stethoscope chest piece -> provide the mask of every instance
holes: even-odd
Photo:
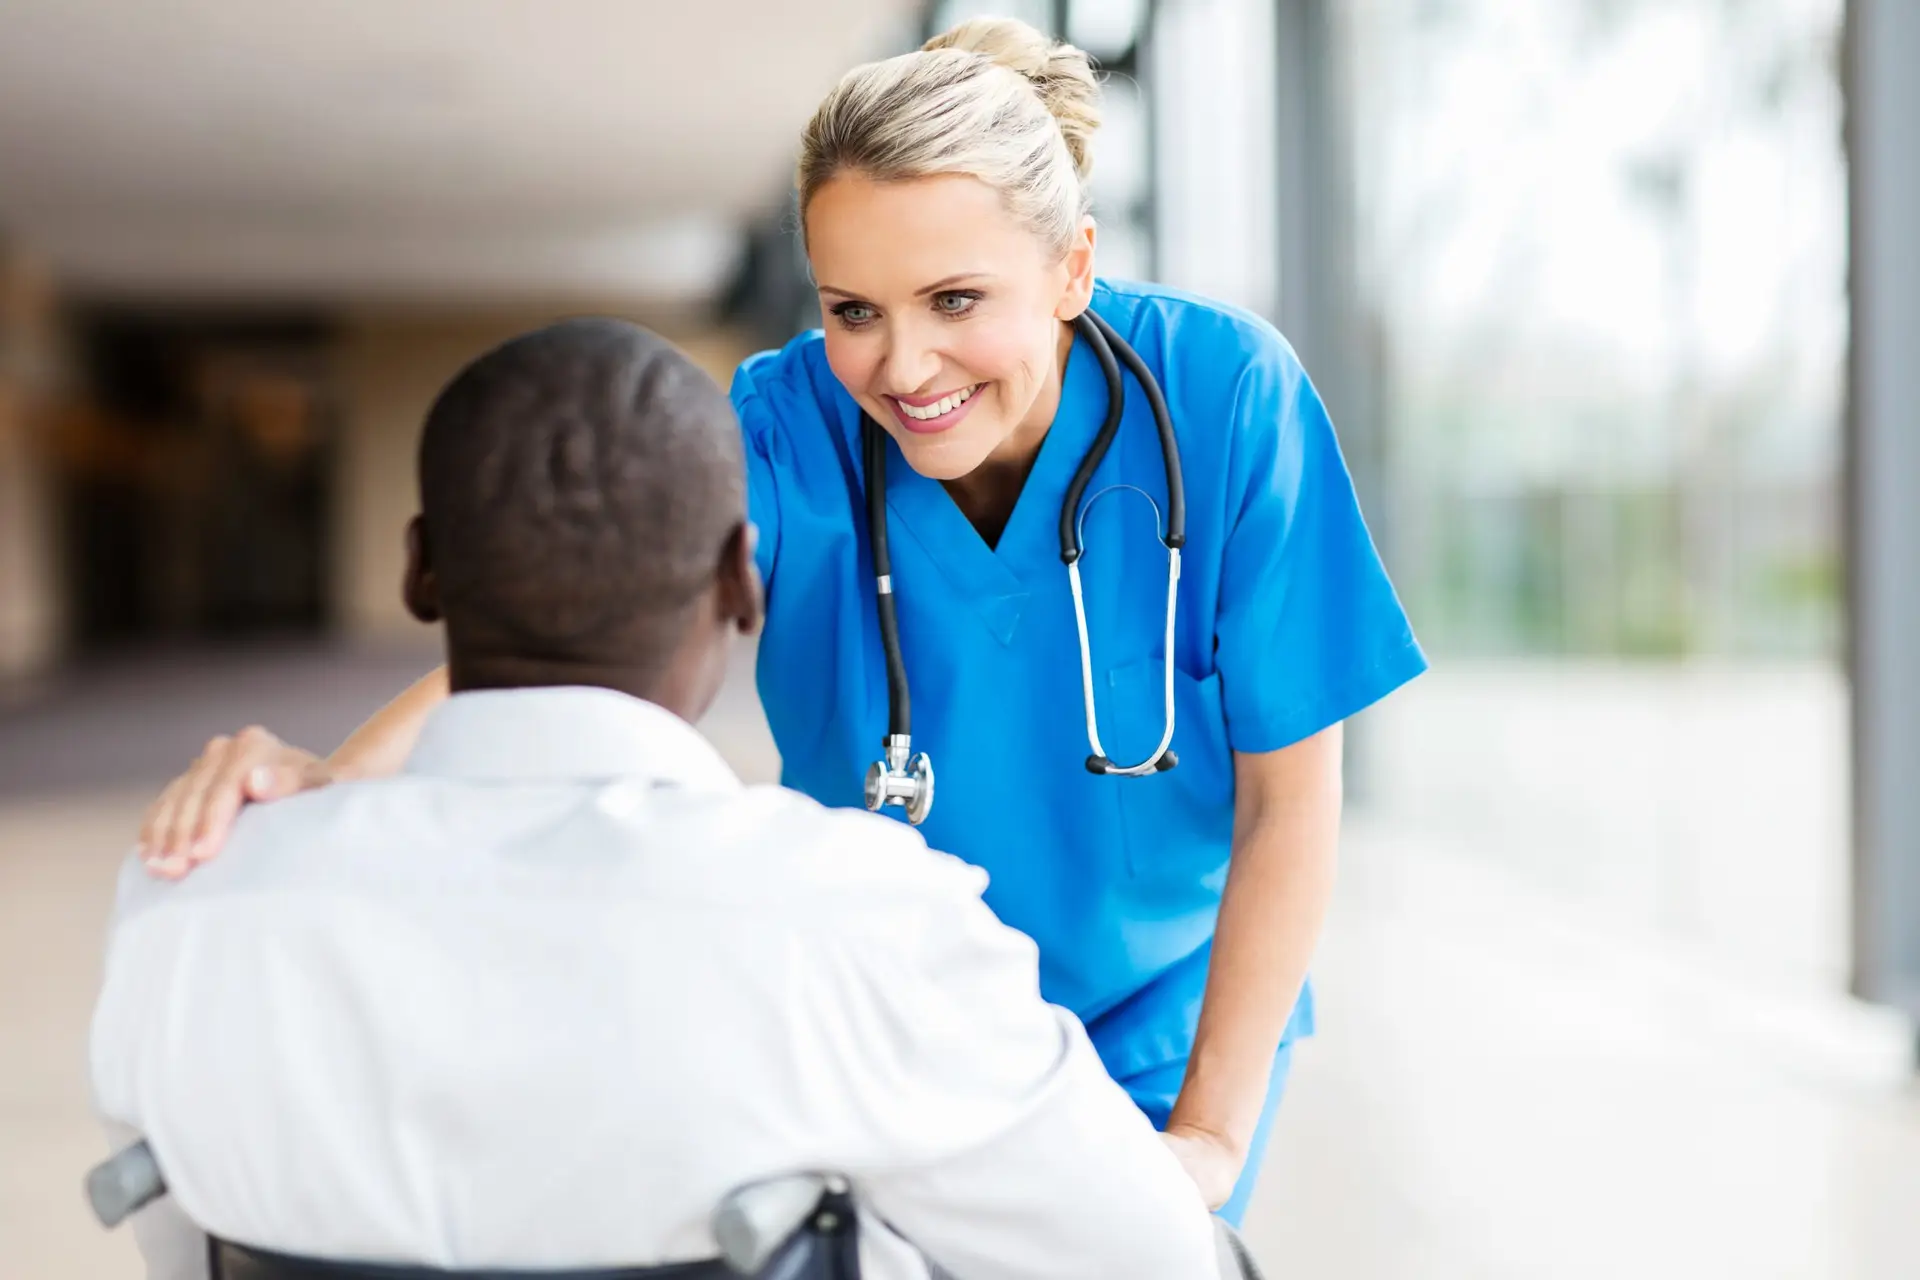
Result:
[[[920,825],[930,813],[934,797],[934,772],[928,755],[924,752],[910,754],[910,739],[896,734],[888,739],[886,758],[873,762],[866,775],[865,800],[867,809],[877,812],[889,805],[902,806],[911,825]]]

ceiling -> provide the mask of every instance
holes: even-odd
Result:
[[[0,0],[0,229],[49,263],[72,290],[112,294],[328,297],[595,294],[688,297],[710,292],[733,259],[742,222],[775,207],[785,189],[797,134],[818,98],[848,66],[907,46],[918,5],[910,0],[364,0],[172,0]]]

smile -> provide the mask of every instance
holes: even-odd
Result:
[[[985,384],[978,384],[914,404],[899,396],[886,396],[901,423],[909,430],[921,433],[937,432],[947,429],[964,417],[966,408]]]

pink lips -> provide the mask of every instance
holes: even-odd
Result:
[[[908,397],[886,396],[898,422],[908,431],[917,434],[936,434],[950,429],[965,416],[979,398],[983,385],[973,387],[973,392],[966,401],[946,413],[931,419],[915,418],[903,412],[901,406],[905,404],[918,408],[936,402],[952,392],[926,397]]]

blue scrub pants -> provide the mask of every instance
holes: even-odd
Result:
[[[1231,1197],[1217,1213],[1236,1228],[1241,1226],[1263,1162],[1273,1123],[1290,1072],[1293,1043],[1288,1042],[1281,1045],[1274,1062],[1267,1096],[1248,1150],[1246,1162]],[[1120,1081],[1138,1106],[1146,1113],[1156,1129],[1164,1129],[1185,1075],[1186,1063],[1182,1059]]]

